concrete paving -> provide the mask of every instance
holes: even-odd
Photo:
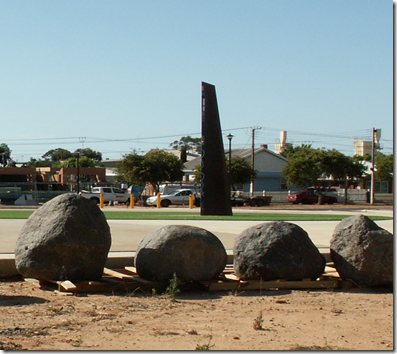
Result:
[[[144,237],[149,233],[165,225],[189,225],[203,228],[215,234],[221,241],[229,254],[233,248],[235,240],[240,233],[247,228],[262,223],[261,221],[224,221],[202,220],[107,220],[111,230],[112,240],[112,244],[109,257],[120,258],[131,257]],[[4,274],[4,267],[13,269],[13,264],[4,265],[4,262],[12,262],[14,258],[14,250],[17,238],[26,220],[12,219],[0,219],[0,274]],[[339,221],[294,221],[294,223],[303,228],[309,235],[315,245],[319,248],[329,248],[331,238],[335,228]],[[361,211],[344,212],[334,211],[335,214],[345,214],[346,216],[358,214],[393,216],[393,211]],[[393,233],[393,220],[380,220],[375,222],[381,227]]]
[[[226,249],[232,250],[237,236],[244,230],[249,227],[262,223],[261,221],[224,221],[202,220],[107,220],[111,230],[112,240],[111,252],[130,252],[135,251],[143,238],[149,233],[165,225],[189,225],[203,228],[215,234],[221,241]],[[315,245],[320,248],[325,247],[329,247],[331,237],[335,228],[339,221],[294,221],[294,223],[306,230]],[[0,219],[0,255],[13,253],[18,236],[26,220],[14,219]],[[381,227],[393,233],[393,220],[380,220],[376,223]],[[372,211],[365,214],[368,215],[376,215],[393,216],[392,211]],[[353,212],[343,212],[346,216],[365,213],[361,211],[355,211]],[[342,212],[334,211],[338,214],[342,214]]]

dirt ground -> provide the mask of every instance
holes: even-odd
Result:
[[[18,277],[11,279],[0,279],[0,350],[196,350],[317,350],[324,349],[347,350],[393,350],[393,294],[391,290],[348,289],[332,290],[296,290],[210,292],[194,291],[182,291],[173,302],[169,295],[145,293],[139,290],[132,293],[121,292],[94,294],[80,294],[68,296],[49,290],[41,290]],[[290,209],[301,210],[313,209],[321,210],[323,206],[294,206]],[[392,209],[392,206],[374,207],[366,205],[366,209]],[[351,206],[338,205],[338,209],[352,210]],[[271,209],[278,209],[275,204]],[[280,209],[287,209],[285,204]]]
[[[84,294],[68,296],[48,290],[39,289],[20,279],[3,279],[0,283],[0,306],[1,310],[0,349],[7,350],[15,349],[44,350],[192,350],[199,349],[222,350],[304,350],[327,349],[350,350],[393,350],[393,295],[391,291],[352,289],[341,290],[301,291],[280,290],[268,291],[258,291],[203,292],[197,291],[181,292],[173,302],[169,295],[145,294],[138,290],[132,293]]]

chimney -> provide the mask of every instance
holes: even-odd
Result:
[[[260,147],[263,148],[268,149],[268,145],[266,144],[261,144]]]

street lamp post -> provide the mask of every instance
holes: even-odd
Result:
[[[229,133],[227,136],[227,137],[229,141],[229,184],[230,190],[232,189],[231,174],[232,174],[231,163],[231,142],[233,137],[234,137],[233,135]]]
[[[370,200],[370,204],[373,205],[374,203],[375,180],[375,154],[376,144],[375,140],[378,140],[376,136],[377,130],[378,129],[373,128],[372,131],[372,155],[371,164],[372,162],[371,171],[371,183]]]
[[[80,156],[80,151],[77,155],[77,194],[79,194],[80,190],[80,160],[79,162]]]

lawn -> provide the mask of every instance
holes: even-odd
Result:
[[[201,216],[199,212],[185,212],[181,211],[175,212],[157,212],[150,211],[146,212],[122,211],[113,211],[109,212],[105,211],[104,214],[108,220],[194,220],[213,220],[236,221],[339,221],[349,216],[348,215],[326,214],[314,214],[306,213],[302,214],[274,213],[236,213],[232,216]],[[27,219],[33,212],[33,210],[0,210],[0,219]],[[373,220],[388,220],[394,218],[383,216],[368,216]]]

